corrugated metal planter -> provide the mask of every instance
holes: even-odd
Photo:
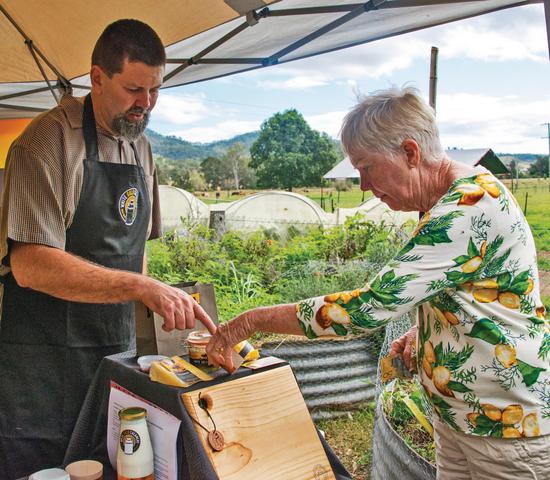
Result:
[[[336,417],[358,408],[358,406],[374,399],[377,374],[378,350],[374,336],[361,336],[349,339],[289,341],[264,343],[261,349],[263,356],[272,355],[285,360],[292,366],[306,403],[314,420]]]
[[[411,449],[405,442],[395,431],[387,420],[384,414],[381,401],[379,401],[377,406],[375,420],[373,438],[373,448],[371,480],[435,480],[436,476],[436,469],[434,466]]]

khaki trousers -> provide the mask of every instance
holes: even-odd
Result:
[[[445,424],[434,414],[434,428],[436,448],[437,480],[550,480],[550,435],[532,438],[503,439],[488,437],[478,437],[457,432]]]

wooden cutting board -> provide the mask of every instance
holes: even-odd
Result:
[[[255,480],[268,478],[272,480],[330,480],[335,478],[290,366],[286,365],[270,370],[202,389],[182,394],[184,405],[191,417],[209,430],[213,430],[212,422],[205,411],[199,407],[199,396],[208,403],[211,416],[224,437],[225,445],[222,451],[214,451],[208,443],[206,431],[194,422],[195,428],[220,480]]]

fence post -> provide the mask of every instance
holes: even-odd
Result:
[[[222,237],[226,230],[225,219],[225,211],[221,211],[211,211],[209,219],[209,228],[214,231],[213,239],[217,241]]]
[[[528,196],[528,191],[526,191],[524,206],[524,214],[526,217],[527,213]]]

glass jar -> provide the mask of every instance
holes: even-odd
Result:
[[[118,480],[154,480],[154,469],[153,452],[147,425],[146,420],[147,412],[144,408],[136,407],[132,407],[119,410],[120,426],[120,434],[117,451],[117,476]]]
[[[187,338],[189,354],[189,359],[190,363],[198,367],[208,367],[208,358],[206,352],[206,347],[211,338],[211,334],[207,330],[191,331]]]

